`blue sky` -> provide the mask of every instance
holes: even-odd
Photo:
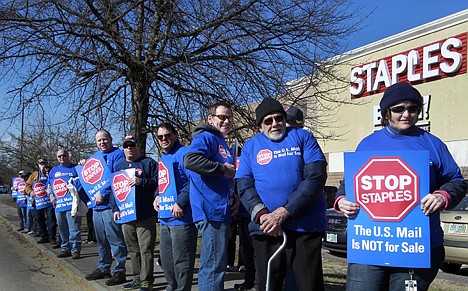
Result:
[[[455,13],[463,10],[468,9],[468,0],[353,0],[357,5],[363,7],[363,14],[368,14],[374,9],[373,13],[361,24],[365,27],[360,31],[351,35],[348,39],[349,43],[349,50],[365,45],[435,20]]]
[[[376,41],[407,30],[463,10],[468,9],[468,0],[354,0],[355,4],[361,8],[362,15],[373,13],[363,20],[361,30],[349,36],[347,40],[348,44],[347,51]],[[0,124],[0,137],[5,138],[6,131],[20,132],[20,118],[18,118],[14,125],[3,121]],[[0,88],[0,94],[3,94],[4,88]]]

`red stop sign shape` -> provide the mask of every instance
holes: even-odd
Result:
[[[25,193],[25,189],[26,183],[25,181],[20,181],[22,182],[19,182],[17,186],[18,190],[18,192],[22,195],[26,194]]]
[[[45,184],[41,182],[36,182],[33,187],[33,191],[37,198],[42,198],[46,196],[46,186]]]
[[[419,202],[419,175],[413,170],[399,157],[373,157],[368,160],[358,172],[354,176],[355,195],[356,203],[360,205],[373,221],[401,221]]]
[[[86,162],[83,167],[81,173],[84,180],[87,184],[93,185],[100,181],[102,179],[104,172],[104,166],[100,160],[95,158],[92,158],[87,161]]]
[[[112,182],[112,186],[115,196],[120,203],[124,202],[127,198],[131,191],[131,187],[129,184],[129,179],[127,175],[123,173],[120,173],[115,175]]]
[[[67,193],[68,192],[67,183],[64,179],[60,178],[58,178],[53,181],[53,187],[55,195],[59,198],[60,198],[64,197]]]
[[[272,155],[273,157],[272,151],[267,149],[262,149],[264,150],[259,151],[256,158],[257,158],[257,163],[261,165],[265,165],[269,163],[272,159]]]
[[[165,192],[169,186],[171,181],[170,180],[170,174],[168,169],[166,165],[160,160],[158,164],[158,190],[159,194],[161,194],[165,193]]]

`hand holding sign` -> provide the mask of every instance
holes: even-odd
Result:
[[[436,210],[445,208],[446,203],[446,199],[444,195],[437,193],[433,193],[435,194],[429,194],[422,199],[421,202],[421,208],[426,216],[427,215],[428,215],[436,211]]]

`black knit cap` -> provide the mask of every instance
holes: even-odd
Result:
[[[280,102],[275,99],[268,97],[263,99],[263,100],[258,106],[255,111],[256,115],[256,124],[259,126],[262,122],[264,117],[272,113],[278,112],[286,116],[286,113],[283,107],[280,103]]]
[[[381,115],[384,117],[386,113],[388,108],[402,101],[411,101],[418,105],[422,108],[423,101],[422,97],[418,90],[414,88],[411,84],[403,82],[404,83],[397,83],[388,87],[383,96],[380,102]]]

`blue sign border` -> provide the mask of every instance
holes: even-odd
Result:
[[[349,263],[354,263],[385,266],[423,268],[430,268],[430,228],[429,217],[422,212],[420,200],[429,193],[429,151],[373,151],[364,152],[344,153],[346,199],[355,203],[355,191],[354,176],[371,157],[399,157],[414,171],[419,175],[419,202],[400,222],[375,221],[361,208],[357,216],[353,219],[348,219],[347,256]]]

